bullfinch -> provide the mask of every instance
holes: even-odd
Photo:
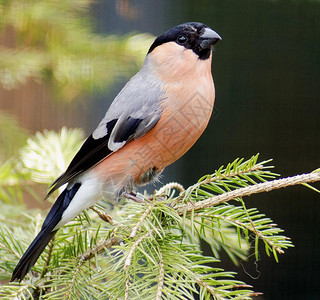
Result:
[[[84,143],[73,159],[65,172],[55,180],[49,189],[47,197],[66,183],[64,191],[60,194],[46,217],[39,233],[28,248],[14,269],[11,281],[22,281],[59,228],[101,199],[116,200],[124,189],[145,184],[156,179],[166,166],[170,165],[188,151],[200,136],[208,124],[214,104],[215,92],[211,70],[212,48],[221,38],[217,33],[204,24],[196,22],[190,22],[173,27],[155,39],[148,52],[142,67],[138,73],[132,77],[115,98],[98,126]]]

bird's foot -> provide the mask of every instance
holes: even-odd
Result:
[[[163,194],[164,195],[154,194],[153,196],[149,196],[147,197],[139,193],[137,193],[133,191],[125,191],[121,196],[134,201],[138,203],[152,202],[155,201],[163,201],[167,200],[168,196]]]
[[[144,203],[146,198],[142,195],[133,191],[125,191],[121,196],[134,201],[138,203]]]

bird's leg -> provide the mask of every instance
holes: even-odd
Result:
[[[143,203],[145,202],[145,198],[142,195],[131,190],[129,191],[124,191],[121,196],[134,201],[138,203]]]

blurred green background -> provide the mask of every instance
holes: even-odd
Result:
[[[216,30],[224,40],[214,49],[213,72],[216,88],[216,102],[214,115],[205,133],[192,149],[179,161],[166,169],[162,182],[178,181],[187,186],[195,182],[198,178],[239,157],[247,158],[259,152],[261,160],[274,158],[275,171],[285,176],[311,171],[319,167],[320,161],[320,1],[294,0],[257,0],[139,1],[114,0],[24,1],[0,0],[0,148],[0,163],[8,158],[24,143],[25,137],[39,130],[48,129],[60,130],[62,126],[83,128],[88,135],[97,125],[111,102],[123,85],[140,67],[146,52],[154,36],[173,26],[186,21],[201,21]],[[282,255],[278,264],[264,255],[256,262],[254,256],[237,268],[226,260],[224,268],[238,272],[241,280],[253,285],[255,290],[264,292],[260,299],[319,299],[320,257],[319,250],[320,238],[316,231],[320,224],[320,196],[301,186],[245,198],[248,207],[256,207],[285,229],[285,234],[291,237],[296,247]]]

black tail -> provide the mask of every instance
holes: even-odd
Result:
[[[20,281],[24,278],[31,268],[36,262],[39,257],[44,250],[46,246],[54,236],[58,230],[55,228],[61,219],[64,211],[66,210],[74,196],[82,184],[76,183],[69,189],[65,189],[59,196],[49,212],[45,220],[39,233],[30,245],[18,263],[13,272],[12,276],[11,281],[17,280]]]
[[[30,245],[18,263],[16,267],[13,272],[11,280],[12,281],[16,280],[21,281],[30,270],[33,265],[34,265],[41,254],[44,250],[46,246],[54,236],[58,230],[54,231],[48,232],[47,228],[45,228],[40,231],[40,232]]]

